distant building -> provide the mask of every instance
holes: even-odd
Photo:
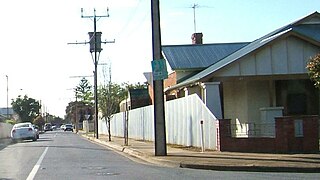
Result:
[[[15,114],[12,108],[11,107],[7,108],[6,107],[4,108],[0,108],[0,120],[3,121],[1,120],[11,119],[15,119]]]
[[[144,88],[145,89],[129,89],[128,96],[128,98],[127,99],[120,102],[120,112],[124,112],[124,111],[137,108],[146,106],[151,105],[151,99],[149,95],[148,89]]]

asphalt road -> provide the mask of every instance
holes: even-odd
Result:
[[[161,179],[250,179],[320,179],[320,174],[314,173],[264,173],[216,171],[161,167],[140,162],[134,159],[129,158],[100,145],[90,142],[76,134],[70,132],[54,131],[39,135],[40,139],[36,142],[28,141],[12,144],[0,150],[0,179],[77,179],[140,179],[150,179],[154,180]]]

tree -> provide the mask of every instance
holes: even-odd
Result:
[[[89,82],[86,78],[82,78],[80,81],[79,85],[74,89],[76,100],[77,101],[70,102],[66,108],[66,119],[67,119],[75,124],[76,131],[78,132],[78,123],[85,118],[84,117],[84,116],[90,108],[90,113],[93,105],[93,96],[92,87]]]
[[[98,94],[99,108],[101,112],[102,116],[102,118],[106,119],[106,124],[108,131],[108,136],[109,141],[111,141],[111,137],[110,122],[112,117],[115,113],[119,112],[119,104],[121,100],[125,99],[126,89],[119,85],[115,83],[112,83],[111,78],[111,66],[109,66],[109,69],[108,74],[106,68],[104,69],[103,70],[104,83],[98,87]]]
[[[319,53],[313,57],[312,56],[307,64],[306,68],[308,69],[308,73],[310,78],[314,83],[314,85],[316,88],[320,88],[320,53]]]
[[[11,104],[13,109],[19,116],[21,122],[32,122],[34,118],[41,114],[38,112],[40,112],[41,107],[40,103],[36,100],[32,98],[29,98],[26,94],[22,99],[20,95],[14,100],[13,99]]]
[[[124,83],[124,84],[127,88],[128,89],[144,89],[148,88],[148,85],[146,83],[142,84],[139,82],[135,84]]]
[[[89,82],[86,78],[82,78],[80,81],[79,85],[74,89],[75,91],[75,96],[77,99],[77,101],[80,101],[88,104],[92,104],[93,98],[92,87]]]
[[[33,120],[33,124],[34,124],[41,128],[44,126],[45,122],[44,118],[40,115],[39,115]]]

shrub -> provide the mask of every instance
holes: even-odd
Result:
[[[4,122],[12,125],[13,125],[17,123],[16,120],[15,120],[9,119],[11,120],[7,120]]]
[[[306,68],[308,69],[308,73],[310,78],[314,83],[314,85],[316,88],[320,88],[320,53],[316,55],[315,56],[310,58],[309,62],[307,64]]]

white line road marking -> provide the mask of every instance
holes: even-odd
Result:
[[[26,180],[33,180],[37,172],[40,167],[41,163],[45,156],[47,152],[49,147],[46,147],[46,148],[40,157],[36,164],[33,168],[29,175],[28,176]]]

